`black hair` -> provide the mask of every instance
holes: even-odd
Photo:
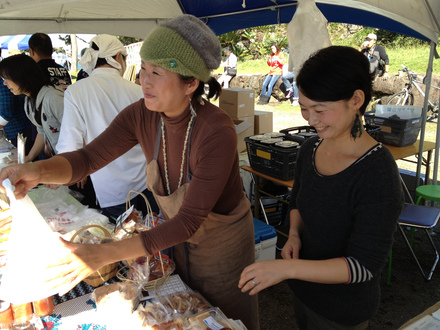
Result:
[[[52,43],[50,38],[47,34],[41,33],[34,33],[30,38],[28,42],[29,48],[30,48],[40,56],[49,57],[51,57],[53,52],[53,48]]]
[[[207,84],[209,89],[209,91],[207,97],[209,99],[213,98],[216,100],[221,94],[222,90],[221,86],[215,78],[211,77],[206,83],[201,81],[200,81],[198,86],[194,93],[193,98],[194,99],[198,101],[200,100],[205,93],[205,84]],[[194,77],[184,76],[179,74],[180,79],[185,83],[189,83],[193,81],[195,79]]]
[[[48,75],[45,74],[37,63],[30,57],[24,54],[19,54],[17,55],[10,56],[0,61],[0,76],[10,80],[17,84],[22,92],[29,93],[31,99],[36,99],[37,96],[42,87],[46,85],[53,85]]]
[[[370,73],[370,68],[368,60],[362,53],[352,47],[340,46],[331,46],[318,51],[305,61],[300,70],[296,80],[297,85],[302,94],[311,100],[323,102],[330,101],[349,100],[353,95],[356,90],[362,90],[365,95],[365,100],[359,111],[362,116],[365,112],[366,108],[372,97],[372,86],[374,74]]]

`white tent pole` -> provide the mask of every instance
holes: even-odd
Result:
[[[438,116],[437,118],[437,123],[436,140],[436,144],[434,157],[434,161],[433,180],[433,184],[436,185],[437,183],[438,171],[439,161],[439,157],[440,137],[440,126],[438,122],[439,120]],[[440,95],[439,97],[439,105],[440,103]]]
[[[435,49],[435,43],[431,41],[431,45],[429,58],[428,65],[425,78],[426,83],[424,103],[422,113],[422,122],[420,136],[420,143],[418,156],[416,176],[416,188],[419,184],[421,168],[423,157],[423,148],[424,144],[427,115],[428,104],[430,87],[431,86],[432,70],[433,60]],[[435,153],[437,158],[439,144],[436,143],[436,151]]]

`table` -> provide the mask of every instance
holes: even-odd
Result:
[[[412,325],[424,317],[433,313],[439,310],[440,308],[440,302],[437,302],[437,303],[430,307],[420,314],[410,320],[398,328],[400,329],[404,329],[408,327],[411,328]]]
[[[80,282],[78,285],[62,297],[54,296],[55,309],[53,313],[41,319],[45,329],[69,330],[78,329],[98,330],[123,329],[110,323],[115,320],[115,318],[99,312],[95,303],[92,292],[95,289],[84,282]],[[160,296],[166,296],[187,291],[192,292],[191,288],[182,281],[179,275],[173,273],[166,281],[163,285],[158,287],[154,290],[143,291],[140,301],[147,300]],[[245,328],[241,321],[229,319],[229,320],[236,330],[244,330]],[[138,329],[137,322],[133,325],[134,320],[126,319],[127,323],[125,329]],[[116,278],[111,278],[106,284],[114,283],[120,281]]]
[[[283,181],[257,171],[248,166],[242,166],[243,170],[250,172],[254,183],[254,217],[259,218],[261,208],[266,221],[269,225],[266,214],[265,214],[260,195],[269,196],[287,204],[289,203],[288,201],[268,193],[261,188],[266,180],[272,181],[278,184],[291,188],[293,187],[294,180]],[[415,161],[405,159],[411,156],[418,155],[420,150],[420,140],[417,140],[414,144],[406,147],[400,147],[384,145],[389,149],[395,160],[403,160],[415,163]],[[423,144],[423,152],[427,152],[427,157],[422,160],[422,165],[425,166],[425,184],[429,183],[430,164],[433,150],[435,149],[435,142],[425,141]],[[405,185],[403,179],[401,184]],[[407,188],[406,191],[408,193]]]
[[[384,145],[389,149],[395,160],[403,160],[414,163],[418,163],[411,160],[405,159],[411,156],[418,155],[420,150],[420,140],[417,140],[414,144],[406,147],[400,147]],[[429,182],[430,165],[432,154],[435,148],[435,143],[428,141],[424,141],[423,146],[423,152],[427,152],[427,157],[422,159],[422,163],[425,167],[425,184],[428,184]]]

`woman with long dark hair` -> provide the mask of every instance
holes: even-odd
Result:
[[[55,155],[56,151],[56,145],[58,140],[63,113],[64,105],[64,96],[62,91],[54,87],[53,84],[33,59],[28,56],[23,54],[9,56],[0,62],[0,76],[3,77],[4,83],[11,91],[14,95],[25,95],[25,113],[30,120],[36,127],[38,132],[33,147],[25,158],[25,163],[34,160],[42,150],[49,157]]]

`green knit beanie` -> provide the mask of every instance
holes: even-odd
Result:
[[[158,25],[146,38],[140,50],[140,56],[143,61],[150,62],[167,70],[185,76],[194,77],[206,83],[210,78],[211,71],[219,67],[221,60],[221,46],[214,32],[200,20],[191,15],[182,15]]]

